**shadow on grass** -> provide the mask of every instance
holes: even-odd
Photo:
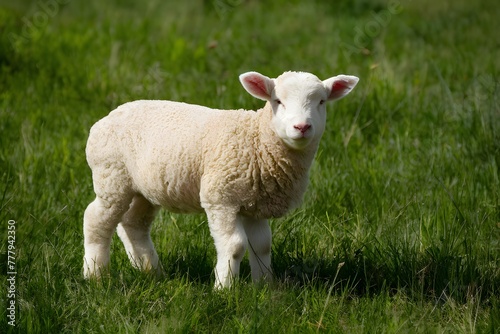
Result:
[[[489,304],[498,293],[499,279],[498,275],[490,272],[493,268],[486,268],[474,259],[460,255],[440,254],[440,249],[428,249],[421,253],[403,253],[399,250],[389,248],[383,252],[375,252],[371,249],[360,249],[351,254],[346,254],[336,257],[295,257],[287,256],[275,257],[273,266],[275,274],[280,281],[298,286],[317,286],[334,285],[333,291],[340,293],[346,289],[353,295],[374,295],[387,292],[392,293],[405,292],[408,296],[419,300],[424,299],[439,302],[446,302],[449,298],[461,303],[473,298]]]
[[[350,294],[359,296],[405,292],[408,296],[419,300],[424,299],[439,302],[445,302],[451,298],[458,302],[465,302],[472,297],[488,304],[498,292],[498,276],[492,263],[491,268],[476,258],[459,254],[454,255],[438,247],[433,247],[420,251],[410,246],[388,244],[383,246],[371,245],[357,249],[339,250],[338,254],[323,256],[293,254],[275,245],[273,257],[273,269],[275,282],[279,285],[283,285],[295,288],[316,287],[322,289],[326,286],[333,287],[333,292],[342,293],[348,290]],[[208,248],[201,245],[186,249],[176,248],[166,254],[160,254],[164,275],[156,279],[161,281],[180,280],[188,283],[212,286],[214,282],[213,270],[215,263],[215,258]],[[131,268],[127,258],[123,258],[112,270],[111,276],[118,276],[133,285],[138,277],[147,278],[152,276]],[[251,273],[248,260],[245,256],[240,269],[241,282],[251,282]]]

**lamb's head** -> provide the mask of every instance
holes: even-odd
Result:
[[[312,74],[304,72],[286,72],[275,79],[269,78],[257,72],[248,72],[240,75],[240,80],[244,88],[253,96],[269,102],[273,110],[273,117],[270,126],[289,148],[300,150],[308,146],[311,142],[319,140],[325,128],[326,118],[326,109],[325,102],[340,99],[349,93],[355,86],[359,80],[356,76],[340,75],[322,81]]]

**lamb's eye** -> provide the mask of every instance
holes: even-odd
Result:
[[[320,100],[319,104],[322,105],[325,103],[325,100]]]
[[[278,104],[282,104],[281,100],[280,99],[276,99],[275,102]]]

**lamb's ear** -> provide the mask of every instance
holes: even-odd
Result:
[[[328,100],[336,100],[341,98],[345,96],[355,87],[359,80],[359,78],[355,76],[343,75],[339,75],[325,80],[324,79],[323,83],[329,92]]]
[[[257,72],[248,72],[240,75],[239,78],[241,83],[247,92],[248,92],[255,97],[266,101],[271,99],[271,94],[274,88],[274,81],[266,76],[263,75]]]

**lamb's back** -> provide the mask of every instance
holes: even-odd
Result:
[[[92,169],[107,168],[124,168],[130,176],[135,191],[141,194],[153,203],[175,211],[185,212],[202,210],[199,201],[200,181],[203,171],[203,156],[205,149],[207,132],[224,131],[224,126],[219,130],[213,128],[213,124],[231,122],[233,112],[237,113],[240,111],[216,110],[201,106],[169,101],[134,101],[120,106],[94,125],[91,130],[87,146],[87,158]]]

